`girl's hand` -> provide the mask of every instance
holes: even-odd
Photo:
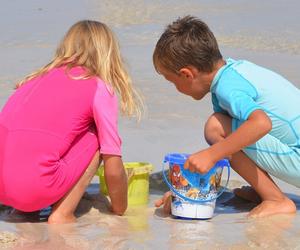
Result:
[[[216,161],[213,157],[209,149],[210,148],[203,150],[198,152],[191,155],[190,156],[185,163],[184,166],[185,169],[189,169],[192,172],[198,172],[202,174],[204,174],[206,173],[215,165]]]
[[[163,210],[166,214],[170,214],[171,212],[171,191],[169,191],[164,194],[164,196],[160,199],[155,201],[155,206],[158,207],[162,206],[163,204]]]

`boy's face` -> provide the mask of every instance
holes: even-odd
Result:
[[[200,73],[197,69],[193,68],[184,68],[180,70],[178,74],[174,73],[161,67],[160,66],[159,71],[164,77],[168,81],[173,83],[178,91],[195,99],[198,100],[202,99],[209,91],[209,86],[206,85],[202,80],[203,80]]]

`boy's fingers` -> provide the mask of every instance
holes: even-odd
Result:
[[[165,203],[166,201],[166,200],[170,198],[172,194],[171,191],[169,191],[165,193],[163,197],[164,201]]]
[[[194,165],[191,165],[189,168],[190,172],[196,172],[196,169]]]
[[[171,211],[171,193],[172,195],[171,191],[167,191],[169,192],[166,192],[163,198],[164,200],[164,204],[163,209],[165,213],[169,214]]]
[[[169,214],[171,211],[171,197],[168,197],[168,199],[164,204],[164,205],[163,209],[166,214]]]
[[[161,207],[159,206],[163,205],[164,202],[162,197],[161,199],[155,201],[155,206],[157,207]]]
[[[188,161],[189,160],[185,161],[184,165],[184,169],[188,169],[189,168],[189,164]]]
[[[171,191],[169,191],[165,193],[163,197],[155,201],[155,206],[158,207],[159,207],[164,204],[168,203],[168,200],[171,196]]]
[[[183,167],[185,167],[185,169],[187,169],[191,172],[195,172],[195,165],[193,165],[193,164],[189,162],[188,164],[188,162],[184,163],[188,165]]]

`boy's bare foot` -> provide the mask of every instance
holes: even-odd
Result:
[[[51,224],[61,224],[74,223],[76,221],[76,217],[73,215],[75,214],[65,215],[58,212],[52,212],[49,217],[48,219],[48,223]]]
[[[259,196],[253,188],[249,186],[242,186],[241,188],[237,188],[233,190],[234,194],[239,197],[248,201],[250,201],[258,204],[259,203],[261,202],[261,198]]]
[[[249,214],[248,217],[253,218],[259,218],[268,216],[276,214],[292,214],[296,212],[296,207],[293,201],[286,197],[285,197],[281,200],[276,200],[278,201],[272,200],[266,200],[262,201],[259,205],[252,209]]]

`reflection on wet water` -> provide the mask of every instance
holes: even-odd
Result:
[[[295,221],[295,215],[283,215],[281,216],[274,216],[270,218],[257,219],[249,222],[245,231],[248,240],[248,244],[252,247],[267,247],[270,249],[285,249],[298,246],[300,242],[300,240],[296,239],[300,236],[300,232],[298,232],[298,237],[296,233],[293,238],[287,237],[287,233],[290,234],[294,234],[293,230],[291,230]]]
[[[170,223],[170,230],[171,232],[169,240],[170,249],[182,249],[182,247],[189,249],[198,249],[201,247],[207,247],[210,245],[209,242],[212,242],[212,237],[214,230],[215,225],[209,222],[202,221],[198,222],[178,222],[174,223],[174,222]]]
[[[66,225],[48,225],[45,221],[50,212],[50,207],[38,213],[19,213],[8,207],[0,206],[0,228],[5,229],[0,232],[0,248],[13,249],[79,249],[181,249],[270,249],[295,249],[300,243],[300,221],[298,216],[279,215],[261,219],[247,219],[246,214],[256,205],[233,196],[231,189],[227,189],[217,201],[214,217],[210,220],[184,220],[174,219],[170,215],[164,214],[161,208],[154,208],[154,201],[163,194],[163,185],[159,180],[159,172],[150,177],[151,183],[150,201],[147,206],[130,206],[125,215],[120,217],[111,214],[107,207],[107,198],[99,193],[99,186],[97,182],[89,186],[88,191],[81,201],[76,212],[78,219],[77,223]],[[287,195],[294,200],[299,210],[300,196],[293,194]],[[242,182],[233,180],[229,184],[230,188],[241,187]]]
[[[245,214],[255,205],[237,198],[228,190],[218,199],[215,215],[211,220],[184,220],[174,219],[169,215],[164,214],[161,208],[154,208],[153,203],[163,192],[155,189],[155,184],[152,184],[150,199],[148,206],[129,206],[125,216],[113,216],[107,208],[107,199],[98,193],[98,186],[95,182],[89,189],[82,200],[76,212],[78,219],[77,223],[66,225],[49,225],[44,222],[51,209],[44,210],[37,215],[31,214],[15,215],[14,220],[10,221],[12,208],[1,206],[0,215],[0,228],[7,228],[0,233],[0,248],[15,249],[123,249],[151,249],[163,246],[161,249],[254,249],[260,248],[265,249],[291,249],[297,247],[300,243],[300,223],[298,215],[294,216],[283,215],[260,219],[247,219]],[[299,205],[300,196],[287,194]]]

